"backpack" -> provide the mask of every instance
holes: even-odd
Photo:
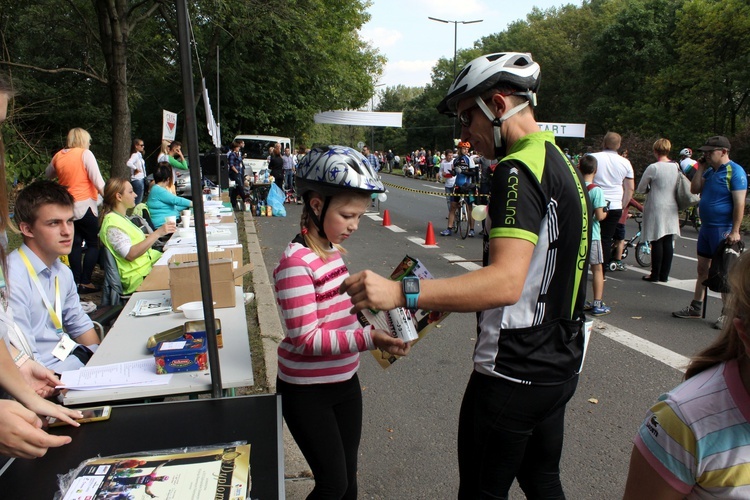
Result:
[[[703,281],[702,285],[707,287],[712,291],[722,293],[726,293],[730,292],[730,287],[728,281],[729,272],[738,259],[745,248],[743,241],[731,244],[724,240],[719,245],[715,253],[712,258],[707,279]]]

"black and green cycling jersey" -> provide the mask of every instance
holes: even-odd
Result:
[[[583,312],[591,237],[590,232],[591,211],[583,180],[556,145],[552,132],[537,132],[525,136],[514,143],[507,156],[498,163],[493,175],[487,221],[488,233],[485,237],[484,264],[489,264],[489,240],[493,238],[522,238],[535,245],[521,298],[516,304],[484,311],[479,315],[478,326],[479,333],[474,355],[475,369],[482,373],[520,383],[547,385],[562,383],[576,376],[580,368],[583,354]]]

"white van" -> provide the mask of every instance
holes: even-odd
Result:
[[[241,152],[243,156],[243,163],[245,167],[246,175],[250,175],[254,173],[259,173],[268,167],[267,159],[269,155],[269,148],[273,148],[276,143],[281,143],[281,149],[282,155],[286,147],[292,149],[292,142],[290,138],[286,137],[259,135],[239,135],[234,138],[234,141],[244,141],[245,145]]]

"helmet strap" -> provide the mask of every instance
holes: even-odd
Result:
[[[310,204],[309,197],[305,197],[305,205],[309,216],[312,221],[315,225],[318,230],[318,234],[323,238],[327,240],[327,236],[325,234],[323,223],[325,216],[330,204],[332,196],[325,196],[323,206],[321,211],[320,216],[316,215],[312,208]]]
[[[530,102],[526,101],[514,107],[505,113],[502,117],[498,117],[494,114],[483,100],[478,96],[474,98],[477,105],[485,115],[493,124],[495,155],[498,158],[505,155],[505,149],[502,138],[501,129],[501,124],[522,110],[529,106]]]

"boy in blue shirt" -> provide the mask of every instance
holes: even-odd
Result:
[[[602,316],[610,313],[611,309],[602,302],[604,283],[603,265],[604,261],[601,243],[600,226],[599,222],[605,218],[607,205],[602,189],[592,182],[597,170],[597,159],[592,155],[587,155],[580,158],[579,167],[587,187],[589,197],[594,211],[592,225],[592,237],[589,262],[592,275],[593,303],[590,311],[593,316]]]

